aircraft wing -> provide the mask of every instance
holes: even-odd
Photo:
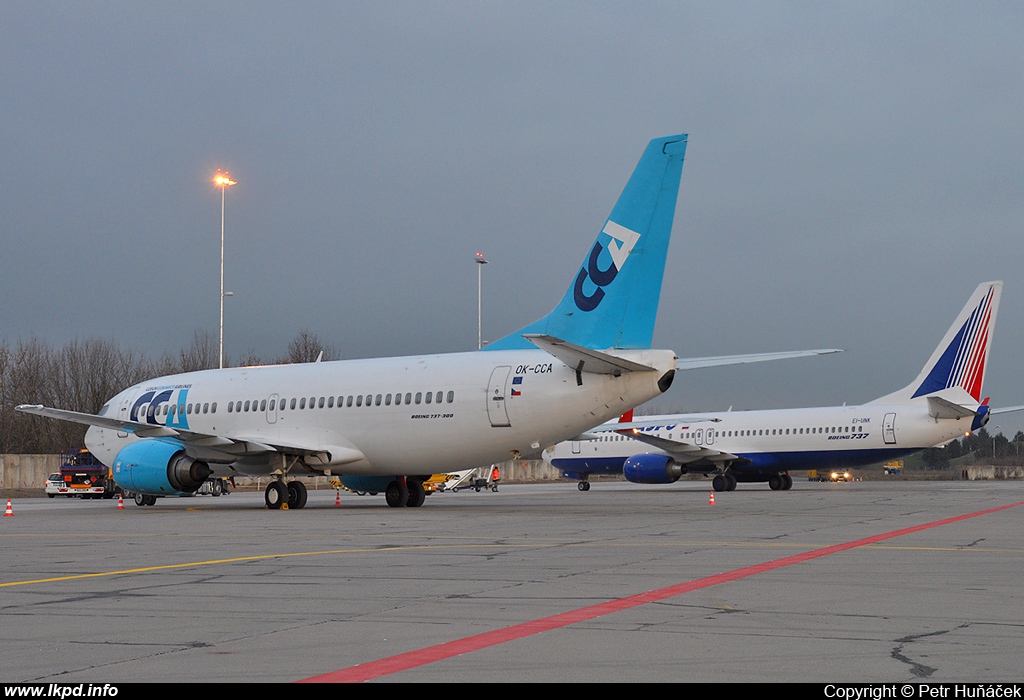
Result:
[[[735,460],[738,456],[725,452],[685,442],[659,437],[635,430],[623,430],[622,433],[638,441],[643,442],[670,454],[678,463],[685,464],[703,460],[714,462],[721,462]]]
[[[710,367],[754,363],[758,362],[771,361],[844,352],[840,349],[817,349],[811,350],[790,351],[719,356],[714,356],[694,358],[679,358],[675,367],[679,370],[687,370]]]
[[[189,453],[201,452],[205,454],[213,453],[231,461],[246,456],[263,453],[281,453],[307,456],[325,464],[340,464],[358,461],[364,457],[362,453],[353,447],[340,446],[328,448],[278,440],[268,443],[259,437],[213,435],[159,425],[145,424],[85,413],[47,407],[40,405],[20,405],[15,408],[22,412],[133,434],[141,438],[156,438],[161,437],[174,438],[181,441]]]

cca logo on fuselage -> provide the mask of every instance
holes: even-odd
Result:
[[[604,288],[614,280],[640,237],[640,234],[609,220],[602,231],[613,239],[608,245],[607,249],[612,259],[611,265],[602,271],[597,263],[604,248],[598,240],[591,250],[587,264],[580,271],[574,284],[574,302],[580,310],[587,312],[594,310],[601,302],[605,295]],[[584,290],[584,283],[588,279],[598,288],[588,296]]]

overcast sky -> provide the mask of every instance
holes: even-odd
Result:
[[[685,373],[657,404],[664,410],[709,410],[859,403],[893,391],[914,378],[978,282],[1006,281],[985,388],[994,406],[1023,404],[1024,278],[1020,255],[1024,222],[1024,5],[1017,2],[786,3],[316,2],[5,2],[0,5],[0,231],[0,337],[14,343],[32,336],[60,345],[74,338],[110,339],[157,356],[189,344],[196,330],[218,331],[220,193],[209,182],[217,167],[229,169],[239,184],[226,193],[226,354],[277,357],[299,330],[313,332],[349,358],[466,350],[476,347],[476,251],[485,252],[483,337],[493,340],[551,311],[573,277],[649,139],[682,131],[690,135],[654,345],[692,356],[825,347],[845,348],[843,355]],[[1024,414],[992,420],[1011,433],[1024,424]]]

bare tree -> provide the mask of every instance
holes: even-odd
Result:
[[[281,363],[298,363],[315,362],[322,351],[324,361],[339,359],[340,355],[334,347],[321,342],[317,336],[302,329],[289,344],[287,357],[281,359]]]

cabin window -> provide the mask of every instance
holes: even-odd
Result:
[[[300,399],[299,403],[299,407],[300,409],[304,409],[306,404],[306,400],[304,397]]]
[[[392,401],[392,394],[388,393],[385,397],[385,404],[386,406],[390,406]]]
[[[272,399],[271,398],[269,408],[271,412],[275,411],[275,408],[276,400]]]
[[[324,397],[320,397],[318,401],[318,408],[324,408],[325,404],[325,399]]]
[[[267,402],[266,399],[262,399],[260,403],[260,410],[261,412],[266,411],[267,406]]]
[[[425,403],[427,404],[431,404],[433,396],[432,392],[427,392],[425,398]]]
[[[454,401],[454,391],[449,391],[447,394],[447,402],[449,403],[453,403]]]
[[[330,396],[332,397],[328,397],[327,406],[329,408],[333,408],[334,406],[334,400],[335,402],[334,396]]]
[[[233,402],[229,402],[227,410],[228,410],[228,413],[232,413],[233,411]]]

